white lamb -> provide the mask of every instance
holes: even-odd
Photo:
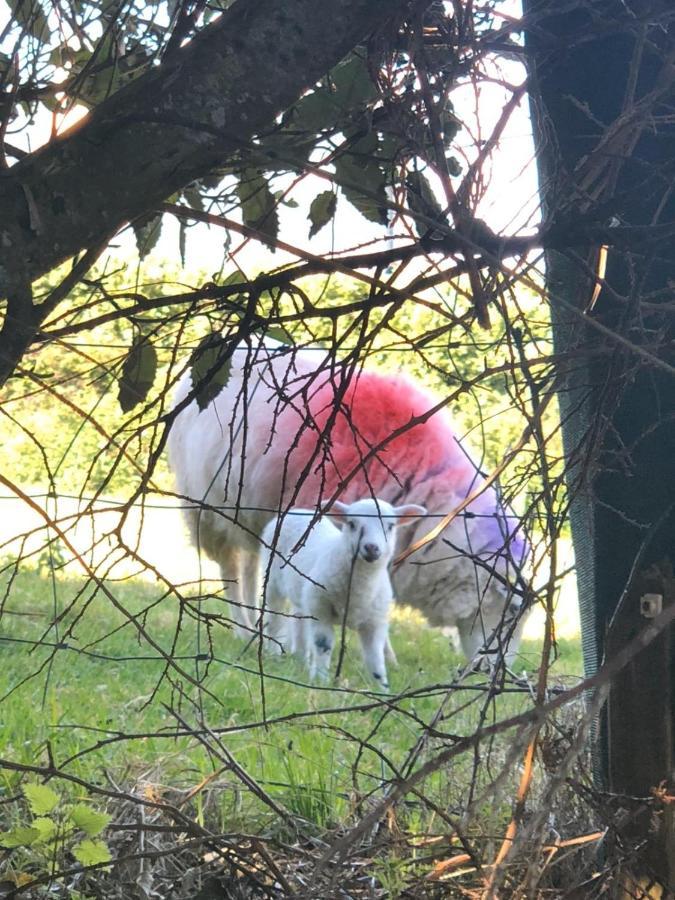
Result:
[[[291,603],[293,617],[285,619],[290,637],[290,650],[306,656],[311,678],[327,679],[334,642],[333,626],[348,627],[358,632],[366,667],[384,690],[388,688],[385,657],[389,648],[388,635],[389,608],[392,601],[392,587],[387,567],[395,550],[396,526],[401,518],[420,516],[426,513],[425,507],[410,504],[394,507],[384,500],[368,498],[347,505],[337,500],[332,506],[333,520],[341,522],[341,529],[323,516],[309,529],[314,510],[294,509],[268,523],[263,532],[263,576],[266,580],[265,606],[268,620],[280,636],[278,613],[283,613],[286,599]]]

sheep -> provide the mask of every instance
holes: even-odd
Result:
[[[378,498],[364,498],[348,505],[337,500],[332,507],[342,525],[341,529],[326,518],[321,518],[308,530],[308,526],[315,514],[313,510],[292,509],[286,515],[272,519],[263,530],[263,572],[266,578],[265,604],[268,614],[282,613],[287,599],[291,604],[291,650],[307,657],[311,678],[328,679],[333,644],[333,626],[346,626],[357,631],[360,639],[364,661],[369,671],[383,689],[388,690],[385,656],[388,646],[388,620],[393,591],[387,568],[395,548],[397,525],[400,518],[425,515],[425,508],[412,503],[396,507]]]
[[[260,536],[271,518],[295,506],[319,510],[332,498],[348,503],[359,497],[376,496],[394,505],[414,498],[439,518],[473,495],[470,504],[431,542],[393,569],[392,581],[396,598],[419,609],[433,626],[457,626],[464,654],[471,659],[506,616],[519,610],[518,590],[529,546],[517,517],[503,502],[494,485],[488,485],[454,432],[450,416],[439,400],[406,378],[365,370],[349,376],[349,369],[321,355],[253,339],[235,349],[226,385],[203,412],[190,397],[191,381],[187,371],[176,391],[176,415],[168,439],[170,464],[175,476],[177,493],[183,500],[191,536],[198,548],[220,564],[237,633],[250,639],[256,631]],[[438,521],[416,518],[400,525],[400,548],[408,548]],[[509,647],[512,656],[517,645],[517,632]]]

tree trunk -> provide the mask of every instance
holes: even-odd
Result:
[[[593,673],[604,658],[617,653],[648,620],[658,606],[673,602],[672,566],[675,555],[675,329],[668,305],[675,273],[673,241],[654,243],[647,254],[610,252],[604,287],[592,311],[588,309],[594,286],[586,263],[595,266],[598,248],[589,247],[579,258],[548,252],[546,266],[557,353],[569,352],[560,397],[581,611],[586,672]],[[545,215],[549,219],[583,216],[606,224],[613,218],[626,225],[647,225],[675,221],[675,127],[672,120],[674,37],[657,19],[667,6],[656,3],[595,0],[562,10],[558,2],[526,0],[527,42],[531,64],[533,113]],[[673,628],[635,658],[612,687],[596,750],[599,776],[613,793],[645,798],[636,804],[627,796],[621,803],[631,815],[626,832],[635,845],[644,840],[647,844],[633,871],[672,887],[675,880],[675,847],[673,843],[673,803],[655,801],[653,789],[671,787],[675,762],[673,752]],[[593,327],[594,320],[612,330],[619,340]]]

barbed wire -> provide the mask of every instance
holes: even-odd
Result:
[[[231,513],[250,512],[258,512],[273,515],[279,514],[279,507],[232,505],[194,502],[193,504],[179,503],[163,503],[149,502],[144,498],[138,505],[148,509],[187,511],[198,511],[205,508],[215,512]],[[74,500],[84,503],[99,503],[114,507],[128,507],[128,501],[94,495],[64,493],[37,492],[25,494],[32,499],[63,499]],[[490,519],[499,518],[498,514],[479,513],[464,509],[456,516],[471,519]],[[316,517],[317,509],[309,510],[292,508],[284,511],[284,515],[295,517]],[[451,510],[444,512],[416,514],[407,518],[424,519],[444,519]],[[362,518],[388,518],[387,513],[377,514],[363,513]],[[10,494],[0,494],[0,500],[17,502],[17,496]],[[339,517],[341,513],[333,513],[328,509],[321,510],[321,515],[328,517]],[[54,521],[62,521],[72,516],[66,516]],[[99,512],[110,512],[105,509]],[[93,509],[89,514],[97,512]]]

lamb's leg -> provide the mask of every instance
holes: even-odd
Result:
[[[486,628],[480,613],[477,613],[469,617],[457,621],[457,627],[459,634],[462,650],[468,661],[472,661],[485,642],[490,633]]]
[[[388,622],[375,624],[369,623],[360,625],[358,629],[364,661],[369,671],[385,691],[389,689],[385,663],[385,650],[388,644]]]
[[[240,550],[235,547],[225,547],[221,552],[219,560],[222,578],[224,583],[226,596],[229,602],[235,633],[239,637],[249,640],[253,633],[253,623],[244,599],[243,580],[243,568]]]
[[[310,664],[310,679],[328,680],[330,672],[330,663],[333,646],[333,629],[331,624],[314,619],[307,620],[308,627],[307,634],[309,645],[308,652]]]
[[[290,638],[290,642],[291,652],[299,657],[307,659],[309,651],[309,621],[300,608],[293,606],[291,610],[292,616],[287,621],[287,627]]]

